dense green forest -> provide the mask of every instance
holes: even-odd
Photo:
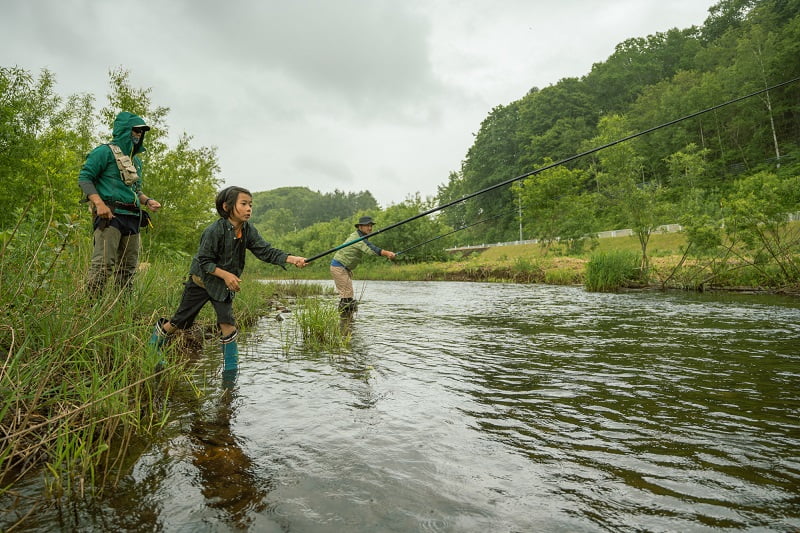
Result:
[[[375,237],[377,244],[399,252],[445,233],[471,226],[431,246],[417,247],[400,257],[410,261],[442,259],[444,245],[535,239],[574,252],[593,245],[593,234],[606,229],[632,228],[639,238],[645,267],[649,235],[662,223],[681,223],[686,230],[691,254],[773,262],[784,278],[797,279],[797,242],[787,235],[787,216],[800,210],[800,82],[793,82],[533,175]],[[565,78],[545,88],[533,88],[516,101],[497,105],[483,121],[459,169],[442,178],[436,197],[424,198],[411,191],[403,202],[382,209],[369,191],[322,193],[294,186],[256,193],[254,222],[277,246],[308,257],[342,243],[358,214],[369,213],[384,226],[604,144],[800,76],[800,0],[722,0],[711,8],[704,25],[625,40],[581,78]],[[5,191],[0,200],[0,239],[35,223],[89,227],[89,215],[80,205],[76,176],[87,151],[107,137],[115,113],[123,109],[142,115],[153,127],[148,138],[146,190],[165,205],[145,243],[154,254],[192,254],[199,230],[216,216],[209,207],[222,179],[214,147],[192,147],[192,136],[183,133],[174,147],[166,145],[169,110],[150,101],[150,89],[131,88],[127,70],[111,71],[108,103],[98,110],[93,95],[58,96],[54,74],[43,71],[37,76],[20,67],[0,67],[0,177]]]

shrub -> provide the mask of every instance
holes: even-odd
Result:
[[[585,286],[588,291],[613,292],[633,282],[639,281],[641,277],[640,259],[638,253],[627,251],[611,251],[596,253],[592,255],[586,267]]]

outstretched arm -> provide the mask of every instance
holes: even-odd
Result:
[[[286,262],[294,265],[298,268],[304,268],[306,265],[306,258],[302,257],[290,255],[286,257]]]

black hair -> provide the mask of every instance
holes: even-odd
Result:
[[[248,190],[244,188],[235,186],[231,186],[220,191],[217,195],[215,203],[217,211],[221,218],[228,219],[230,216],[230,212],[233,208],[237,200],[240,193],[246,194],[252,197],[252,193]],[[228,211],[225,210],[225,204],[227,204]]]

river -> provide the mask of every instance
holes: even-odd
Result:
[[[173,420],[160,439],[146,447],[112,495],[90,508],[46,510],[29,519],[23,530],[140,531],[391,532],[799,531],[800,527],[800,299],[761,295],[640,292],[615,294],[589,293],[578,287],[440,282],[355,282],[362,301],[352,325],[352,345],[341,353],[311,353],[292,335],[294,320],[265,317],[241,339],[241,370],[234,380],[224,381],[218,371],[220,360],[211,346],[198,365],[196,386],[205,396],[178,393],[173,400]]]

